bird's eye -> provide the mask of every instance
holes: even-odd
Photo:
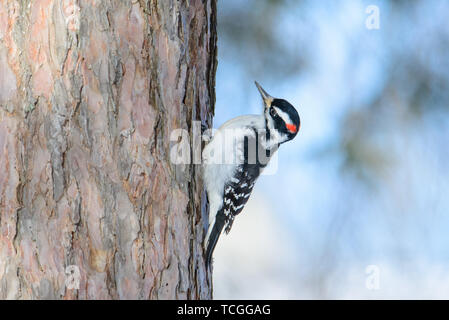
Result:
[[[276,110],[272,107],[270,109],[270,115],[273,117],[277,115],[277,114]]]

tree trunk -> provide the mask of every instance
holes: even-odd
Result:
[[[210,127],[213,113],[216,60],[216,0],[134,0],[65,0],[17,1],[0,0],[0,299],[198,299],[211,298],[210,276],[205,269],[202,245],[207,208],[199,167],[192,165],[175,165],[170,162],[171,131],[180,128],[192,133],[194,120]]]

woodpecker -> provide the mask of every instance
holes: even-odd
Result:
[[[290,103],[283,99],[273,98],[255,81],[263,101],[264,110],[262,115],[246,115],[237,117],[226,122],[218,129],[205,147],[202,154],[203,162],[203,178],[209,203],[209,224],[204,243],[206,254],[206,265],[210,266],[212,255],[219,237],[224,229],[226,235],[230,231],[235,217],[241,212],[248,200],[258,177],[280,145],[294,138],[300,129],[300,118],[297,111]]]

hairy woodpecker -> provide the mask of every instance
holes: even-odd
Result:
[[[240,213],[247,202],[256,181],[261,172],[277,149],[279,145],[294,138],[300,127],[300,118],[295,108],[285,100],[271,97],[256,81],[255,83],[263,99],[264,111],[262,115],[246,115],[237,117],[226,122],[218,129],[205,147],[202,154],[203,160],[203,178],[210,206],[208,231],[204,243],[206,251],[206,265],[210,265],[212,255],[218,239],[224,228],[226,233],[229,233],[236,215]]]

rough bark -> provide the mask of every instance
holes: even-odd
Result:
[[[163,1],[151,0],[64,0],[16,1],[0,0],[0,298],[21,299],[144,299],[211,298],[210,278],[204,266],[202,244],[206,203],[199,168],[193,165],[176,166],[169,162],[171,130],[181,128],[192,132],[194,119],[210,127],[213,112],[216,57],[216,0]],[[66,282],[79,272],[79,287]]]

